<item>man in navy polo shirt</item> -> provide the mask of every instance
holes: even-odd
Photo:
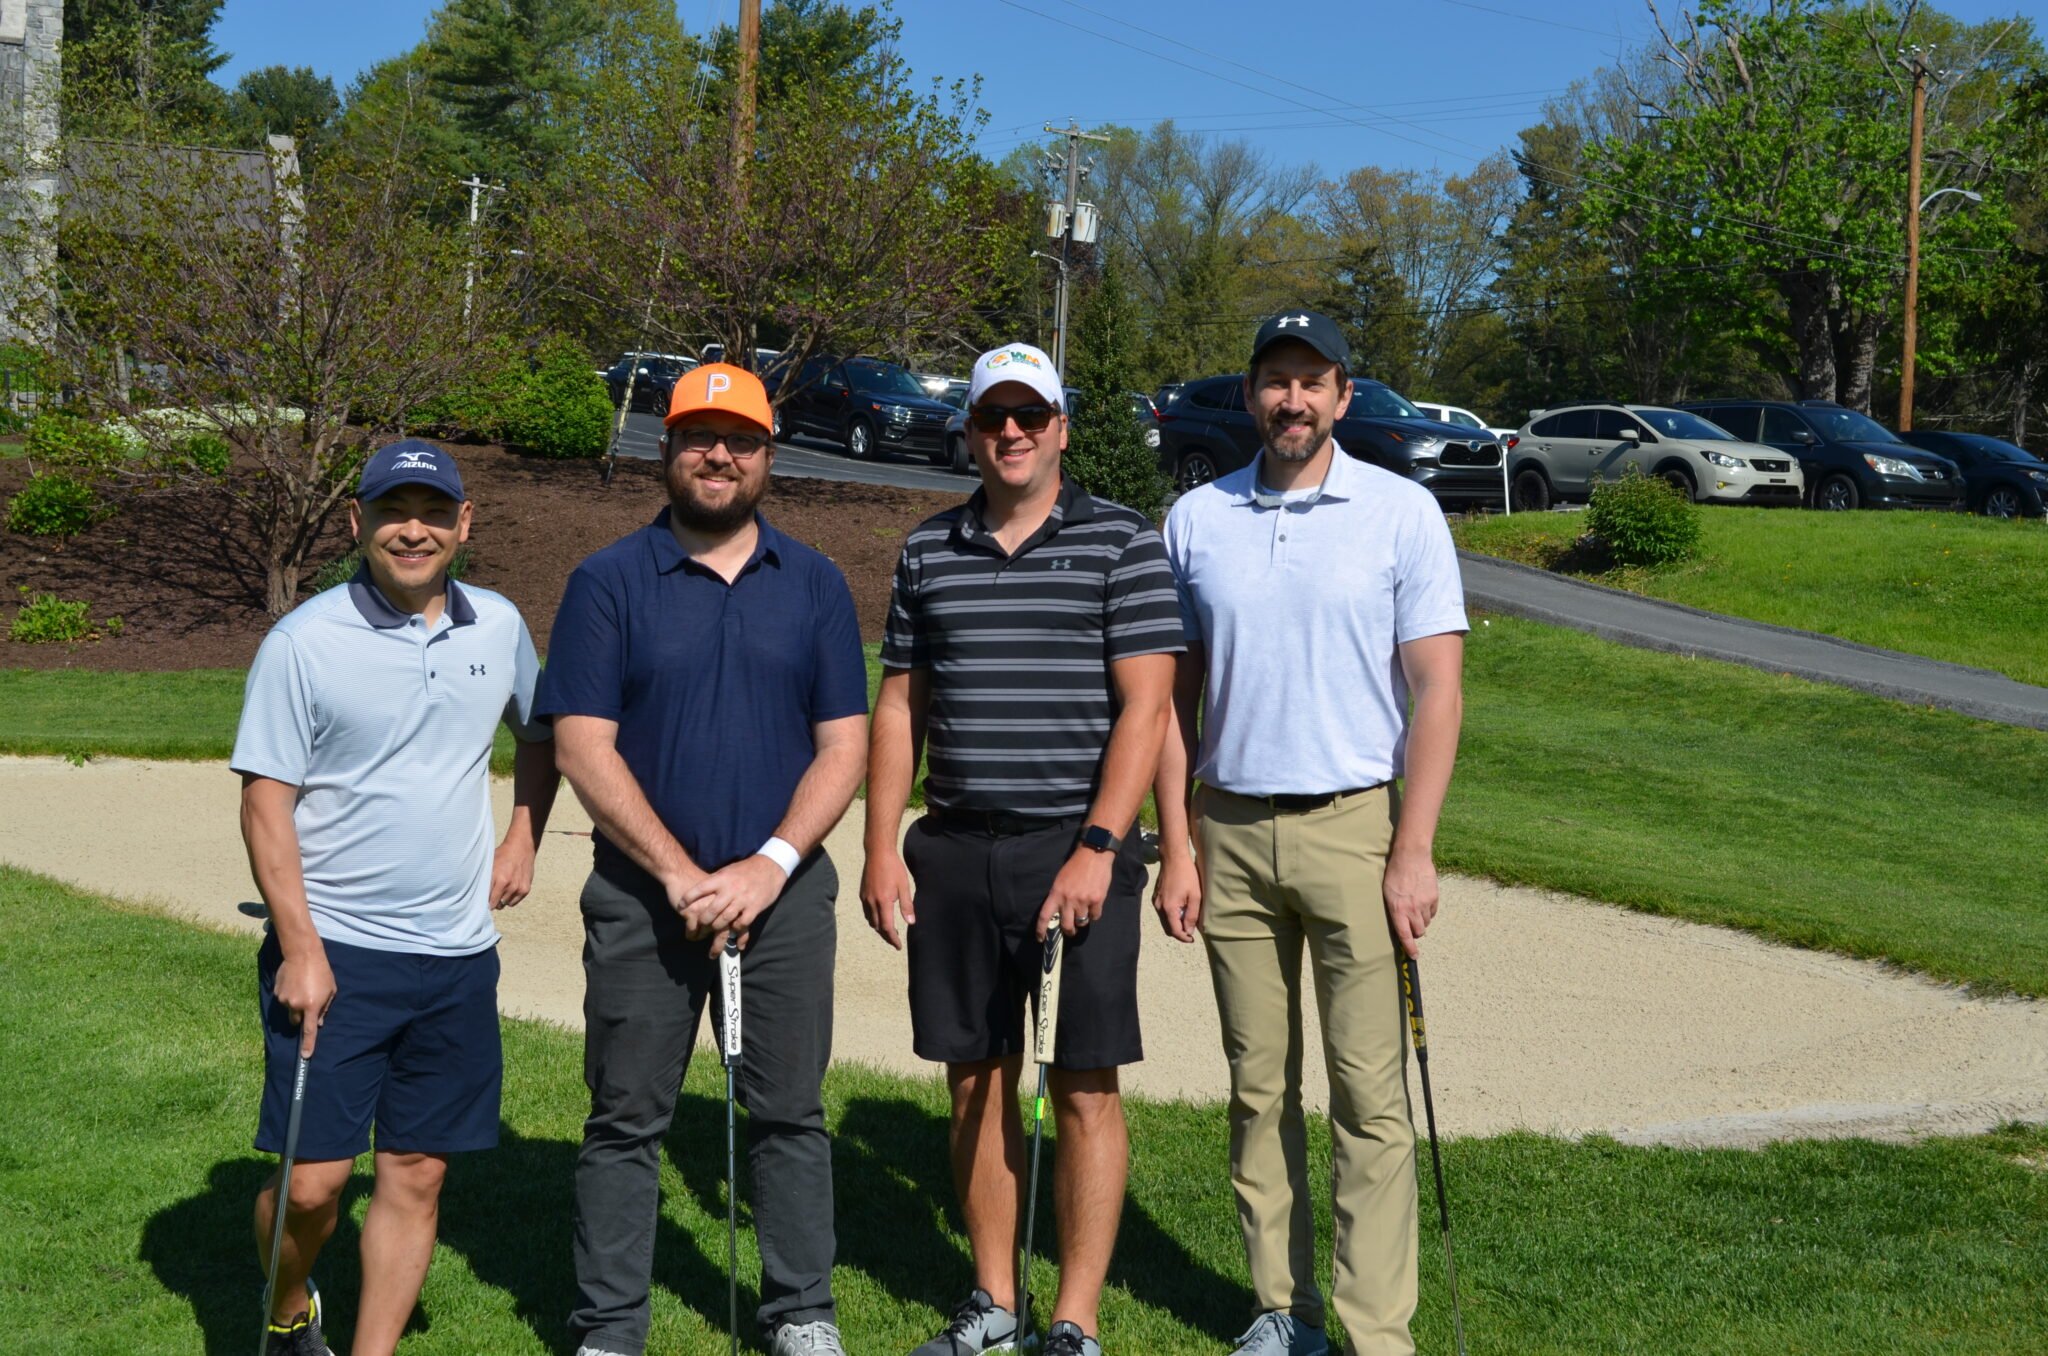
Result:
[[[310,1056],[303,1119],[274,1294],[269,1350],[279,1356],[325,1356],[309,1272],[336,1223],[342,1191],[375,1126],[375,1187],[361,1235],[362,1286],[352,1347],[357,1356],[391,1353],[414,1306],[432,1255],[448,1154],[496,1145],[501,1072],[492,909],[516,905],[530,889],[535,856],[557,786],[548,727],[531,720],[538,664],[522,617],[503,596],[451,581],[447,570],[470,527],[472,510],[451,456],[437,445],[408,439],[370,455],[349,513],[364,565],[349,583],[320,593],[276,623],[251,668],[231,766],[243,776],[242,826],[254,876],[271,915],[259,959],[267,1078],[256,1148],[279,1152],[297,1056]],[[518,735],[513,820],[494,854],[488,770],[494,732],[501,719]],[[278,1195],[275,1175],[258,1196],[253,1223],[266,1262]]]
[[[650,1273],[659,1202],[659,1154],[728,932],[743,936],[746,1058],[740,1067],[762,1272],[758,1325],[774,1356],[843,1356],[829,1278],[835,1249],[830,1145],[820,1088],[830,1049],[838,877],[820,844],[848,806],[865,772],[866,677],[856,615],[846,580],[828,559],[777,531],[757,513],[772,467],[771,411],[759,379],[737,367],[712,363],[689,372],[673,388],[662,449],[669,504],[650,525],[587,558],[572,575],[557,616],[538,710],[553,718],[562,768],[596,824],[595,865],[580,900],[586,929],[586,1078],[593,1100],[576,1171],[576,1305],[570,1320],[585,1356],[641,1356],[648,1334]]]

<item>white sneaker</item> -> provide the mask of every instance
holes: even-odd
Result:
[[[1329,1344],[1323,1330],[1309,1326],[1285,1312],[1269,1311],[1259,1316],[1246,1332],[1237,1339],[1233,1356],[1328,1356]]]
[[[830,1321],[817,1321],[807,1324],[786,1324],[777,1329],[771,1338],[770,1347],[771,1356],[847,1356],[838,1329]]]

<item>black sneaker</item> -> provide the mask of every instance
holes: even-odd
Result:
[[[1097,1339],[1085,1335],[1077,1325],[1069,1321],[1055,1322],[1049,1331],[1040,1356],[1102,1356],[1101,1348]]]
[[[983,1353],[1011,1353],[1027,1349],[1019,1344],[1017,1315],[995,1304],[986,1291],[976,1288],[954,1311],[945,1330],[912,1351],[911,1356],[979,1356]]]
[[[287,1324],[268,1323],[265,1356],[334,1356],[321,1335],[321,1308],[317,1289],[309,1277],[306,1283],[309,1309],[300,1312]]]

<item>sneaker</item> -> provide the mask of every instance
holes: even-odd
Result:
[[[1041,1356],[1102,1356],[1101,1348],[1097,1339],[1085,1335],[1077,1325],[1069,1321],[1061,1321],[1053,1324],[1046,1337]]]
[[[985,1290],[975,1289],[954,1311],[945,1330],[913,1351],[910,1356],[976,1356],[980,1353],[1008,1353],[1019,1351],[1017,1315],[995,1304]]]
[[[785,1324],[775,1330],[770,1340],[770,1356],[847,1356],[837,1327],[829,1321],[817,1321],[807,1324]]]
[[[287,1324],[269,1323],[264,1356],[334,1356],[324,1341],[309,1309],[299,1313]]]
[[[1328,1356],[1329,1346],[1324,1330],[1306,1324],[1283,1311],[1271,1311],[1260,1315],[1245,1333],[1239,1337],[1233,1351],[1238,1356]]]
[[[625,1356],[625,1354],[607,1349],[586,1345],[578,1347],[576,1356]]]

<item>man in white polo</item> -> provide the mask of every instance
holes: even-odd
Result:
[[[349,512],[364,564],[352,581],[316,595],[279,621],[263,642],[250,673],[231,766],[243,776],[242,826],[254,876],[271,917],[258,962],[267,1069],[256,1148],[280,1152],[297,1057],[310,1056],[301,1128],[270,1320],[272,1356],[325,1356],[320,1308],[308,1276],[334,1225],[355,1157],[375,1144],[375,1184],[361,1235],[362,1287],[354,1325],[354,1356],[388,1356],[412,1311],[432,1257],[447,1155],[496,1145],[501,1074],[493,909],[517,904],[530,889],[534,859],[557,786],[549,726],[531,720],[539,665],[523,619],[504,597],[448,578],[473,514],[451,455],[434,444],[409,439],[370,454]],[[495,851],[488,771],[494,733],[501,720],[518,736],[513,820]],[[278,1189],[275,1175],[258,1196],[253,1227],[266,1264]]]
[[[1256,336],[1244,393],[1264,445],[1249,467],[1184,495],[1170,512],[1164,534],[1181,601],[1188,648],[1175,679],[1178,737],[1167,738],[1156,786],[1163,856],[1155,901],[1168,932],[1183,942],[1204,935],[1232,1077],[1230,1164],[1259,1314],[1236,1348],[1249,1356],[1323,1356],[1325,1305],[1316,1274],[1301,1077],[1301,960],[1307,949],[1320,1013],[1330,1093],[1335,1231],[1333,1308],[1356,1356],[1409,1356],[1416,1294],[1417,1196],[1397,949],[1413,956],[1438,904],[1432,840],[1451,777],[1462,715],[1463,594],[1455,554],[1441,510],[1421,486],[1345,454],[1332,435],[1351,398],[1347,345],[1335,324],[1308,310],[1270,317]]]

